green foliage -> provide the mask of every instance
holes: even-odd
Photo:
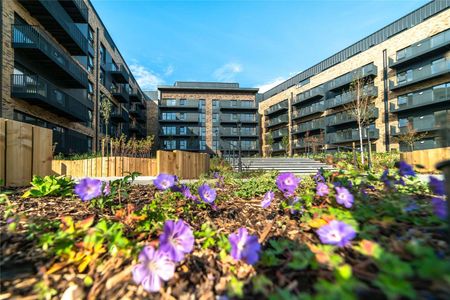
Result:
[[[61,176],[57,177],[55,175],[42,177],[38,176],[33,176],[33,179],[31,183],[32,187],[22,195],[23,198],[34,197],[57,196],[69,197],[73,195],[74,181],[69,177]]]
[[[293,270],[303,270],[309,267],[315,259],[314,258],[314,254],[304,245],[300,245],[293,241],[285,239],[281,239],[279,240],[269,240],[269,247],[262,253],[261,264],[265,266],[272,267],[276,266],[285,265]]]
[[[275,180],[277,173],[273,172],[263,174],[259,177],[254,177],[247,180],[241,180],[237,182],[239,188],[234,192],[235,196],[245,199],[250,199],[254,197],[264,195],[267,191],[271,190],[275,191],[277,189],[275,184]]]
[[[227,292],[228,296],[232,297],[243,298],[244,294],[244,289],[243,291],[244,286],[244,282],[239,280],[235,277],[233,276],[228,284],[227,288]]]
[[[203,223],[201,227],[201,231],[198,231],[194,232],[194,236],[199,239],[203,240],[202,248],[205,249],[215,246],[216,242],[215,238],[217,234],[215,230],[211,227],[209,223]]]
[[[49,300],[53,298],[53,296],[57,295],[58,294],[57,290],[54,289],[50,287],[46,281],[42,280],[43,281],[40,281],[33,286],[33,290],[37,295],[39,300]]]

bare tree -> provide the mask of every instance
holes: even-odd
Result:
[[[373,104],[374,96],[370,95],[370,91],[369,89],[372,85],[371,79],[363,78],[359,76],[350,84],[349,92],[354,96],[354,100],[346,105],[344,105],[345,110],[356,120],[358,126],[360,147],[361,157],[361,161],[364,166],[364,159],[363,136],[363,129],[368,125],[370,121],[373,116]]]
[[[100,103],[100,113],[102,114],[105,124],[105,130],[106,140],[106,144],[108,144],[108,128],[111,115],[112,108],[112,104],[110,100],[105,96],[103,96]],[[107,156],[108,154],[108,149],[107,151]]]
[[[410,149],[410,151],[414,151],[414,146],[415,142],[416,142],[423,139],[427,134],[427,132],[418,133],[414,128],[412,123],[408,121],[407,130],[404,132],[399,134],[397,138],[396,139],[398,143],[404,143],[408,145]]]
[[[285,135],[287,136],[283,136],[281,143],[282,146],[285,151],[285,155],[288,156],[289,156],[289,136]]]
[[[311,145],[311,147],[312,153],[316,153],[320,145],[323,145],[324,141],[324,137],[323,132],[322,130],[319,135],[309,135],[309,131],[306,132],[304,139],[305,144],[310,145]]]
[[[265,145],[266,155],[270,157],[272,152],[272,147],[274,143],[274,140],[272,135],[269,131],[265,136]]]

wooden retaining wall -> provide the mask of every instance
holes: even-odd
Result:
[[[54,174],[61,175],[68,175],[76,177],[95,177],[118,176],[124,176],[132,172],[139,172],[143,176],[155,176],[161,173],[165,173],[172,174],[184,179],[194,179],[199,177],[202,173],[206,173],[209,169],[209,156],[206,154],[181,151],[157,151],[157,159],[145,158],[115,157],[105,158],[107,157],[78,160],[54,160],[52,163],[52,170]]]
[[[28,185],[31,180],[33,175],[45,176],[51,173],[52,149],[52,131],[49,129],[7,119],[0,118],[0,178],[6,186],[23,186]]]
[[[440,148],[424,150],[418,150],[410,152],[404,152],[400,153],[400,159],[405,161],[410,164],[417,164],[422,165],[425,169],[418,169],[421,173],[434,172],[436,171],[436,164],[441,161],[450,159],[450,146],[445,148]]]

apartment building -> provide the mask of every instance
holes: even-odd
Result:
[[[108,134],[116,137],[124,132],[127,136],[146,137],[146,103],[144,95],[96,11],[89,0],[10,0],[1,2],[2,22],[1,80],[2,84],[1,97],[1,117],[13,119],[52,129],[56,153],[80,153],[98,150],[99,141],[107,130],[105,124],[108,123]],[[109,122],[105,122],[99,108],[101,99],[109,99],[113,105]]]
[[[415,150],[449,146],[447,142],[439,138],[443,123],[450,122],[450,0],[432,1],[295,76],[264,93],[263,98],[259,105],[259,112],[263,117],[262,128],[263,152],[282,153],[286,151],[292,153],[302,153],[322,148],[329,151],[334,151],[339,148],[351,147],[354,142],[359,146],[359,134],[356,117],[350,113],[351,104],[358,98],[353,86],[356,80],[364,84],[363,89],[358,89],[363,96],[371,99],[370,114],[362,132],[365,148],[369,145],[373,151],[388,151],[394,149],[406,152],[411,148],[401,140],[401,135],[412,130],[420,137],[414,144]],[[289,136],[289,144],[286,148],[282,142],[282,136]]]
[[[256,100],[257,88],[241,88],[238,83],[190,82],[175,82],[174,86],[159,86],[158,118],[159,122],[159,140],[160,148],[170,150],[174,149],[206,152],[212,154],[236,154],[240,147],[242,155],[253,155],[259,153],[259,125],[258,108]]]

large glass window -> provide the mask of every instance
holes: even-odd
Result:
[[[183,149],[187,149],[187,141],[185,140],[181,140],[179,141],[180,149],[185,150]]]
[[[187,133],[187,128],[185,126],[181,126],[179,129],[180,135],[186,135]]]
[[[206,150],[206,141],[201,140],[199,144],[200,146],[200,150]]]
[[[92,74],[94,69],[93,56],[90,54],[89,53],[87,67],[88,72]]]
[[[102,44],[101,43],[100,50],[100,60],[102,64],[105,64],[106,62],[106,50],[104,45]]]
[[[163,143],[165,149],[168,150],[172,150],[176,149],[176,140],[164,140]]]
[[[177,104],[177,103],[176,99],[170,99],[166,100],[166,105],[169,106],[176,106]]]
[[[90,44],[93,49],[94,47],[94,31],[89,25],[88,32],[88,38],[89,46]]]

